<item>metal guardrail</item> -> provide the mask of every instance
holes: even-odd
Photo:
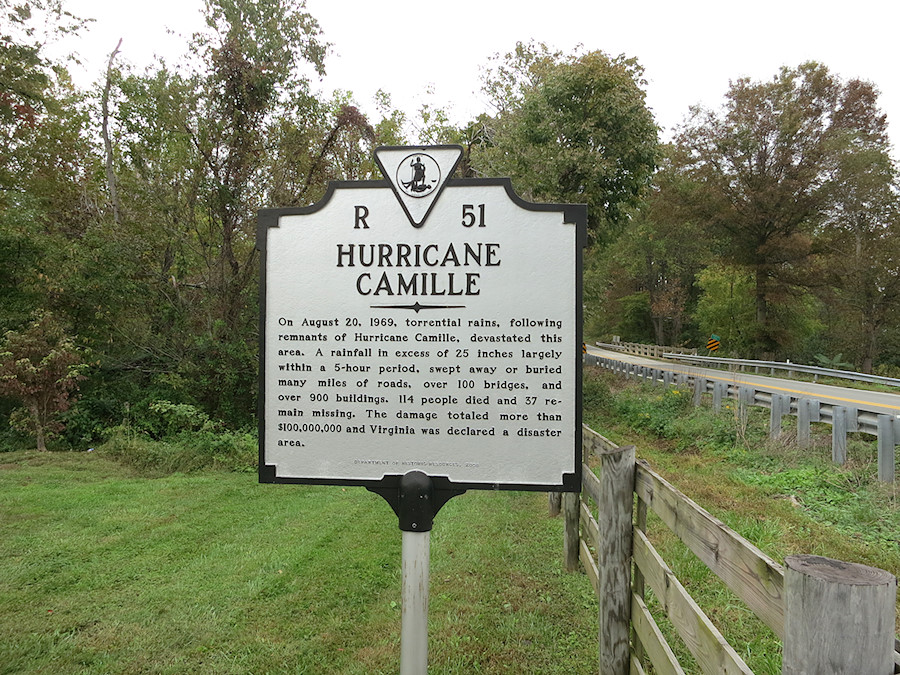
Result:
[[[762,384],[730,382],[669,370],[664,362],[651,366],[639,365],[589,354],[585,358],[585,364],[597,365],[622,375],[639,378],[665,385],[681,385],[691,387],[694,392],[694,403],[699,404],[704,394],[711,394],[714,409],[719,410],[726,398],[736,399],[739,406],[757,406],[770,409],[769,436],[775,438],[781,435],[781,423],[783,415],[795,415],[797,419],[797,442],[802,446],[810,443],[810,423],[821,422],[832,425],[832,460],[839,465],[847,461],[847,433],[860,432],[876,436],[878,441],[878,478],[885,482],[893,482],[896,476],[895,463],[895,446],[900,444],[900,416],[885,413],[876,407],[869,409],[862,405],[855,407],[837,405],[812,397],[788,395],[773,389],[769,390]]]
[[[780,362],[687,355],[674,352],[664,352],[661,357],[690,363],[720,365],[730,368],[737,365],[740,369],[751,367],[758,373],[763,369],[769,369],[771,375],[776,370],[784,370],[790,373],[799,372],[813,375],[815,380],[820,376],[832,377],[856,381],[881,384],[889,386],[900,387],[900,379],[862,373],[784,362]]]
[[[594,345],[613,350],[623,351],[633,354],[661,358],[664,352],[668,352],[678,354],[684,354],[697,355],[697,349],[693,348],[689,349],[669,346],[654,345],[642,343],[619,342],[613,343],[602,343],[598,342]]]

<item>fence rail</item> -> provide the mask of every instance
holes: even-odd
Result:
[[[763,384],[734,383],[711,379],[699,374],[688,374],[674,371],[668,364],[662,362],[654,366],[646,366],[588,354],[584,363],[602,367],[628,377],[642,378],[651,382],[666,385],[683,385],[694,389],[694,404],[700,404],[705,394],[711,394],[713,409],[720,410],[724,398],[736,399],[740,407],[758,406],[770,409],[769,435],[773,438],[779,437],[782,429],[782,417],[793,414],[797,419],[797,441],[802,447],[810,444],[810,423],[823,422],[832,426],[832,460],[839,465],[847,461],[847,433],[860,432],[876,436],[878,444],[878,479],[884,482],[893,482],[896,477],[895,447],[900,441],[900,418],[894,415],[858,407],[840,406],[813,398],[793,396],[772,390],[767,391]]]
[[[645,601],[645,587],[651,588],[660,606],[704,675],[740,673],[752,675],[752,671],[693,599],[656,550],[646,532],[647,512],[651,511],[785,643],[783,673],[877,674],[900,673],[900,643],[894,638],[896,579],[882,570],[810,556],[790,556],[784,568],[667,482],[643,461],[636,460],[634,446],[619,447],[585,425],[582,495],[564,495],[566,568],[576,569],[579,559],[598,596],[600,629],[599,659],[601,675],[643,674],[648,663],[656,674],[685,672]],[[599,476],[586,465],[592,455],[600,459]],[[818,587],[808,579],[818,581],[824,568],[828,582]]]

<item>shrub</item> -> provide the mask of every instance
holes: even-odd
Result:
[[[257,467],[258,448],[256,435],[249,432],[202,431],[198,432],[183,432],[162,440],[155,440],[144,434],[135,434],[126,428],[120,427],[112,431],[109,438],[98,450],[146,474],[161,475],[176,473],[187,473],[207,469],[247,472],[255,472]]]

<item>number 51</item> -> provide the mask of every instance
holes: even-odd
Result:
[[[477,205],[478,211],[478,215],[476,218],[475,205],[469,204],[464,204],[462,207],[462,225],[465,227],[471,227],[478,223],[478,227],[485,227],[485,204],[481,204]]]

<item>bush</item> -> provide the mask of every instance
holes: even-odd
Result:
[[[607,374],[602,369],[594,367],[586,367],[583,372],[582,393],[582,407],[586,410],[592,410],[605,408],[609,405],[611,398],[611,392],[605,376]]]
[[[129,415],[124,424],[105,431],[106,441],[99,450],[143,472],[153,474],[187,473],[204,469],[235,471],[256,471],[258,455],[257,434],[245,431],[228,431],[197,407],[189,404],[159,400],[145,405],[133,416]]]
[[[687,414],[691,407],[691,393],[685,388],[666,388],[655,395],[647,396],[639,393],[635,395],[631,392],[622,392],[614,401],[615,413],[624,417],[628,425],[640,431],[650,433],[661,438],[672,438],[678,436],[678,425],[680,418]]]
[[[187,473],[207,469],[246,472],[255,472],[257,468],[258,447],[256,434],[246,432],[203,431],[195,432],[183,432],[163,440],[155,440],[144,434],[136,434],[123,427],[111,431],[109,439],[98,450],[146,474],[161,475],[176,473]]]

